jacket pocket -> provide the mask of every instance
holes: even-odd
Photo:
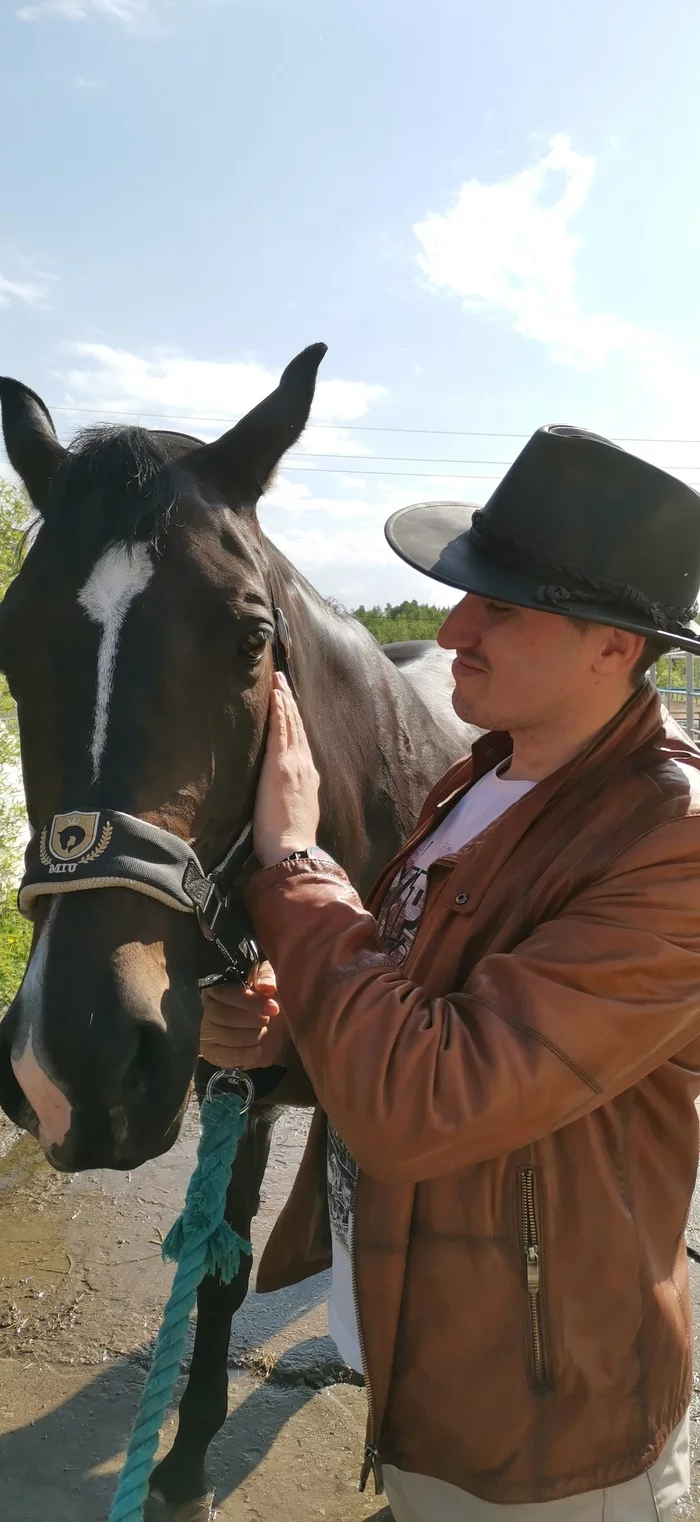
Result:
[[[542,1242],[537,1173],[534,1168],[521,1168],[517,1172],[518,1204],[520,1239],[524,1262],[524,1275],[527,1294],[527,1343],[529,1355],[529,1372],[532,1385],[538,1392],[552,1388],[548,1364],[542,1293]]]

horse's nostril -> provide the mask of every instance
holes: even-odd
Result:
[[[156,1022],[142,1022],[138,1030],[136,1049],[129,1065],[129,1073],[139,1084],[151,1087],[163,1081],[164,1061],[167,1061],[167,1034],[165,1028]]]

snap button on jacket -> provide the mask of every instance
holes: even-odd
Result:
[[[430,867],[425,907],[408,963],[399,971],[383,952],[373,916],[402,861],[476,779],[510,752],[508,736],[487,736],[433,790],[412,840],[384,872],[365,910],[341,869],[305,861],[258,872],[245,890],[257,934],[276,970],[283,1009],[318,1102],[302,1166],[260,1263],[259,1290],[293,1283],[330,1263],[325,1170],[326,1113],[359,1163],[355,1234],[357,1294],[371,1397],[371,1441],[386,1462],[447,1481],[494,1503],[535,1502],[614,1485],[652,1465],[690,1401],[690,1319],[684,1232],[699,1157],[695,1097],[700,1091],[700,756],[646,685],[586,752],[537,785],[468,847]]]

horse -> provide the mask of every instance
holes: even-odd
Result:
[[[34,935],[22,985],[0,1024],[0,1104],[10,1118],[37,1138],[55,1169],[134,1168],[173,1146],[191,1091],[201,1013],[200,982],[226,966],[192,914],[144,881],[118,876],[104,838],[120,818],[149,839],[196,856],[207,874],[249,824],[264,747],[273,669],[280,656],[280,632],[320,778],[320,842],[364,893],[411,831],[429,788],[470,745],[475,733],[459,721],[451,708],[449,658],[432,643],[397,645],[387,653],[349,613],[323,598],[262,533],[256,507],[284,453],[302,436],[326,346],[316,343],[291,360],[274,392],[213,444],[179,433],[120,426],[86,429],[65,449],[41,398],[18,381],[0,378],[3,429],[8,456],[37,510],[39,527],[0,608],[0,662],[17,705],[27,809],[34,845],[51,874],[31,902]],[[250,1259],[244,1256],[233,1284],[207,1278],[200,1287],[194,1352],[174,1446],[154,1473],[149,1504],[150,1522],[200,1522],[213,1505],[205,1474],[206,1449],[227,1415],[227,1357],[232,1317],[247,1294]],[[249,1237],[280,1104],[314,1101],[276,1070],[277,1086],[253,1105],[232,1173],[226,1216],[242,1237]],[[195,1083],[200,1098],[211,1071],[199,1060]]]

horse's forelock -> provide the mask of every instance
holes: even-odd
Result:
[[[107,543],[115,538],[124,541],[155,539],[167,520],[175,501],[174,479],[166,467],[174,452],[166,437],[142,428],[98,425],[81,430],[70,445],[52,481],[47,521],[66,536],[85,531],[93,542]]]

